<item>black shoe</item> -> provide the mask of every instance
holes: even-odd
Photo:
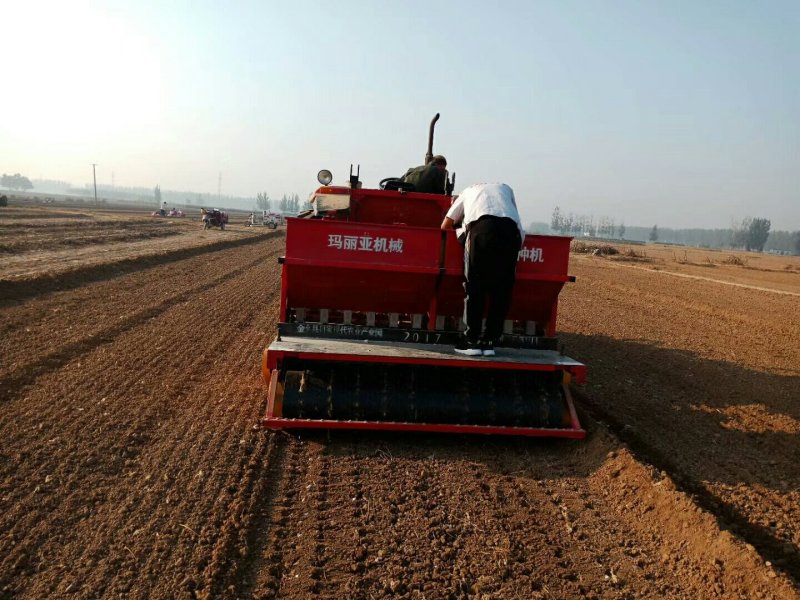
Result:
[[[482,356],[495,356],[494,341],[480,341],[480,347],[482,351]]]
[[[469,356],[481,356],[483,352],[478,343],[467,340],[463,340],[458,342],[455,346],[455,352],[461,354]]]

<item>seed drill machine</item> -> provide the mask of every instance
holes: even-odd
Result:
[[[286,221],[286,251],[282,259],[280,318],[276,339],[263,352],[262,370],[268,389],[267,411],[262,424],[270,429],[355,429],[448,432],[584,438],[570,393],[570,382],[584,383],[587,366],[558,352],[556,329],[558,296],[565,283],[575,280],[568,273],[570,237],[526,235],[519,255],[512,302],[495,357],[457,355],[453,348],[463,329],[464,295],[463,280],[464,250],[453,231],[440,230],[440,225],[453,200],[454,174],[441,194],[416,193],[412,185],[396,178],[384,179],[378,189],[365,189],[351,166],[348,185],[333,186],[330,171],[319,171],[320,187],[310,196],[312,210]],[[438,113],[430,124],[426,163],[432,160],[433,132]]]

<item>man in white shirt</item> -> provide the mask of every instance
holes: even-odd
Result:
[[[500,183],[470,185],[459,195],[448,211],[441,225],[441,229],[453,229],[458,225],[466,231],[465,250],[465,305],[464,320],[466,324],[465,340],[456,345],[455,351],[468,356],[491,356],[495,354],[494,345],[502,334],[503,322],[510,306],[518,254],[524,238],[524,232],[516,205],[513,191],[508,185]],[[485,331],[481,331],[482,320],[487,301],[488,307]]]

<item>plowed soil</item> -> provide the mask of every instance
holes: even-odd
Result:
[[[590,435],[582,442],[422,435],[269,433],[253,428],[266,408],[259,358],[276,327],[284,236],[281,229],[226,246],[125,258],[124,266],[87,265],[66,283],[44,270],[0,292],[0,598],[382,598],[796,598],[800,572],[799,369],[799,297],[639,269],[598,257],[572,257],[578,281],[564,292],[561,316],[567,353],[590,364],[590,384],[579,392],[579,410]]]

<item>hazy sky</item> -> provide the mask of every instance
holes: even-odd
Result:
[[[52,2],[1,0],[3,22],[0,46],[5,84],[0,95],[0,171],[85,183],[91,181],[91,162],[98,162],[98,182],[135,185],[216,193],[218,172],[222,172],[222,192],[240,195],[298,193],[304,198],[315,186],[318,169],[332,169],[336,181],[345,181],[350,162],[361,164],[362,179],[368,187],[423,161],[430,117],[440,111],[434,150],[447,156],[459,188],[479,181],[505,181],[515,189],[524,221],[548,220],[556,204],[564,211],[609,216],[632,225],[723,227],[748,215],[771,218],[774,229],[800,229],[800,2],[707,1],[397,2],[362,1],[154,2],[142,1]]]

